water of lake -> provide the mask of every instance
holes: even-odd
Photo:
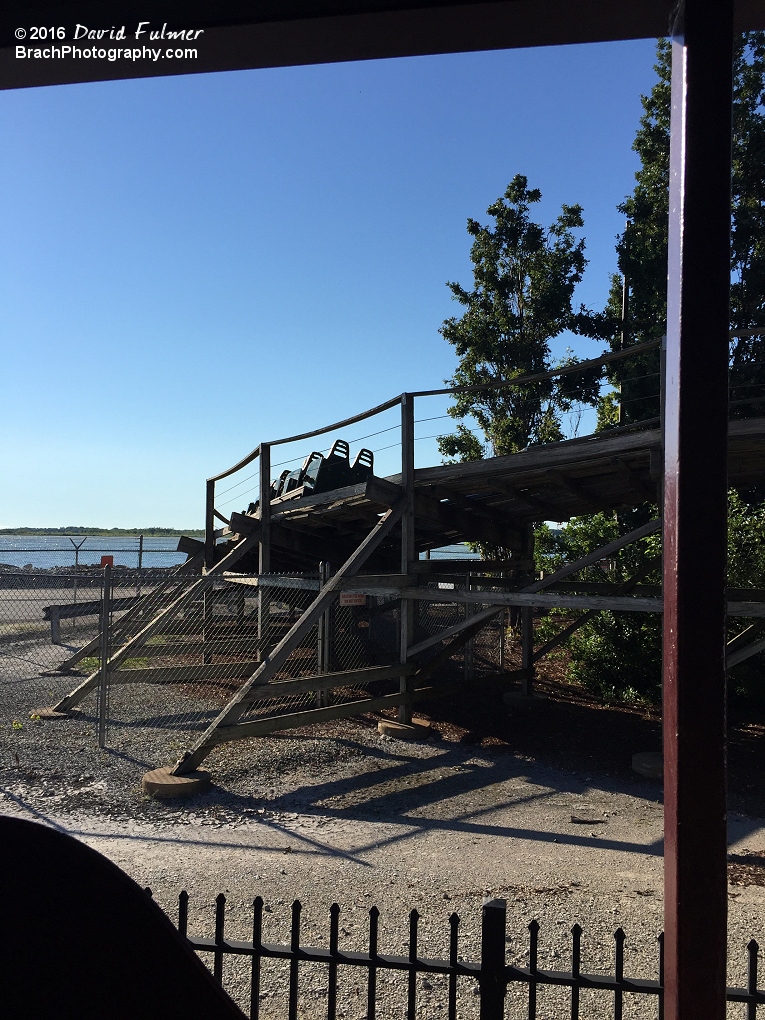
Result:
[[[103,555],[114,555],[114,564],[136,568],[139,564],[139,536],[110,537],[106,536],[79,536],[71,538],[59,536],[0,535],[0,566],[23,567],[31,566],[38,569],[99,564]],[[178,536],[147,537],[143,538],[143,549],[140,566],[146,569],[176,566],[186,560],[186,554],[176,551]],[[433,558],[459,557],[474,558],[476,554],[471,553],[466,545],[458,544],[433,551]]]
[[[110,537],[106,536],[76,536],[71,539],[55,535],[32,536],[24,535],[0,535],[0,565],[19,567],[31,565],[39,570],[54,567],[74,567],[76,563],[82,565],[100,564],[102,555],[114,555],[114,564],[138,568],[139,562],[139,536]],[[173,566],[185,562],[186,554],[176,551],[178,536],[145,537],[143,541],[142,567],[147,569]]]

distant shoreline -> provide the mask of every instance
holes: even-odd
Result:
[[[200,529],[184,529],[162,528],[157,527],[128,529],[122,528],[113,529],[77,527],[45,528],[20,527],[0,529],[0,536],[26,536],[91,537],[114,537],[133,536],[138,537],[142,535],[146,537],[179,537],[183,535],[190,537],[204,537],[204,531]]]

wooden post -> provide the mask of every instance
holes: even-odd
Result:
[[[505,666],[505,623],[506,611],[503,609],[499,617],[499,652],[498,656],[499,664],[499,670],[504,672]]]
[[[664,1015],[667,1020],[721,1020],[726,1016],[727,891],[725,617],[730,250],[733,0],[684,0],[672,33],[672,101],[670,162],[663,571],[664,612],[663,705],[664,765]]]
[[[534,684],[534,668],[533,649],[534,645],[533,632],[533,607],[524,606],[521,610],[522,648],[522,693],[526,696],[532,696]]]
[[[526,606],[521,609],[522,672],[521,688],[524,696],[532,696],[534,687],[534,673],[535,669],[533,656],[534,642],[533,628],[534,624],[534,607]],[[523,553],[523,560],[534,563],[534,533],[532,524],[527,524]],[[535,576],[531,567],[531,577]]]
[[[259,497],[259,509],[261,528],[259,543],[259,556],[258,571],[260,575],[270,573],[270,500],[271,496],[270,475],[270,446],[262,443],[259,448],[260,468]],[[265,644],[268,634],[270,599],[264,588],[258,588],[258,659],[262,662],[266,654]]]
[[[463,671],[464,679],[466,683],[474,678],[474,639],[472,636],[464,646],[463,657]],[[465,614],[466,620],[473,614],[474,610],[470,603],[465,603]],[[471,575],[467,572],[465,583],[465,589],[467,593],[471,590]]]
[[[259,544],[259,574],[268,574],[271,568],[270,559],[271,554],[270,527],[271,509],[270,511],[271,486],[270,445],[261,443],[260,450],[260,486],[259,507],[261,527],[261,534]]]
[[[401,519],[401,574],[408,574],[411,568],[410,564],[415,556],[414,477],[415,468],[414,427],[414,396],[405,392],[401,397],[402,486],[406,501],[406,507]],[[402,599],[400,605],[400,663],[407,663],[408,647],[412,642],[413,634],[413,604],[411,600]],[[398,707],[398,721],[405,724],[411,724],[412,712],[411,702]],[[400,683],[400,693],[410,692],[412,688],[412,679],[408,676],[402,676]]]
[[[205,535],[204,564],[205,570],[209,570],[214,566],[215,558],[215,519],[214,515],[215,489],[215,479],[208,479],[206,483]]]

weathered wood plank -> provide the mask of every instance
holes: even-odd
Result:
[[[121,668],[109,673],[109,684],[136,683],[163,683],[237,679],[248,676],[261,664],[258,660],[233,663],[207,664],[161,667]],[[204,648],[209,649],[209,642]]]
[[[544,608],[592,609],[637,612],[663,612],[663,602],[661,598],[648,598],[582,595],[569,595],[540,592],[491,592],[486,590],[465,592],[457,590],[425,588],[409,588],[407,592],[407,598],[438,603],[460,603],[505,606],[536,606]],[[747,615],[744,611],[733,615]],[[765,602],[761,608],[765,614]],[[759,613],[752,613],[748,615],[760,615]],[[747,602],[747,606],[756,605]]]
[[[630,544],[657,531],[661,528],[661,520],[655,519],[640,527],[586,555],[577,560],[565,565],[546,577],[528,586],[525,590],[529,592],[539,591],[576,572],[605,558],[610,557],[613,553]]]
[[[177,551],[182,552],[188,555],[193,556],[200,552],[204,553],[205,545],[204,541],[199,540],[183,535],[178,539]]]
[[[291,680],[265,683],[254,688],[250,700],[253,703],[260,701],[286,697],[344,686],[364,686],[371,683],[412,674],[416,671],[416,667],[410,664],[394,664],[390,666],[369,667],[361,669],[333,673],[321,674],[311,677],[302,677]]]
[[[449,696],[465,688],[465,680],[448,684],[422,686],[404,694],[398,693],[363,699],[325,708],[309,710],[240,723],[220,729],[216,732],[216,743],[256,736],[264,736],[279,730],[299,728],[321,722],[330,721],[408,704]],[[477,679],[469,684],[473,691],[477,683],[505,686],[515,680],[519,674],[510,672]]]
[[[247,706],[249,694],[256,683],[266,682],[279,671],[293,650],[298,646],[310,629],[339,593],[339,585],[344,577],[355,575],[374,551],[399,521],[405,509],[403,498],[396,507],[389,509],[363,541],[318,594],[288,633],[267,656],[259,668],[216,718],[198,740],[193,750],[187,753],[176,766],[176,774],[195,770],[216,743],[215,733],[220,727],[233,725]]]
[[[428,560],[415,560],[409,563],[410,573],[421,574],[462,573],[485,573],[500,572],[533,567],[533,562],[516,559],[500,561],[494,560],[443,558],[435,558]]]
[[[481,622],[487,622],[501,612],[503,607],[495,607],[466,618],[415,644],[409,646],[407,653],[411,657],[459,633],[468,627],[472,627]]]

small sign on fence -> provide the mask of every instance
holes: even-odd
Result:
[[[364,593],[348,592],[341,592],[339,596],[339,606],[366,606],[366,601],[367,597]]]
[[[101,567],[109,566],[112,567],[114,566],[114,555],[102,555],[100,563]]]

